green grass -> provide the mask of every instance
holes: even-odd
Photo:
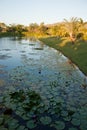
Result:
[[[48,45],[49,46],[54,48],[60,51],[74,63],[75,63],[84,74],[87,75],[87,42],[85,41],[80,40],[75,42],[73,45],[68,39],[62,38],[53,37],[50,37],[46,38],[40,38],[40,42],[41,41]]]

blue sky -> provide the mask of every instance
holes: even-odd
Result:
[[[20,24],[18,23],[22,24],[27,25],[31,23],[38,23],[38,24],[42,22],[47,23],[54,23],[58,22],[63,21],[64,18],[68,19],[72,17],[80,17],[84,20],[87,21],[87,0],[0,0],[0,22],[5,22],[7,24],[14,24],[12,23]]]

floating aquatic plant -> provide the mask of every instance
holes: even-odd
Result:
[[[52,119],[48,116],[44,116],[46,117],[41,117],[40,120],[43,125],[47,125],[51,123]]]
[[[9,122],[8,121],[8,125],[7,123],[9,129],[16,129],[19,125],[17,120],[13,119]]]
[[[26,126],[21,125],[15,129],[18,130],[27,130],[29,129],[24,127]]]
[[[0,65],[0,77],[1,75],[0,83],[1,89],[5,89],[4,88],[3,86],[7,86],[7,91],[3,94],[1,90],[0,95],[4,94],[2,98],[0,96],[0,130],[22,130],[35,129],[39,129],[39,125],[49,129],[51,125],[53,129],[62,130],[68,129],[69,130],[75,130],[79,129],[83,130],[87,130],[87,93],[86,89],[84,90],[81,86],[83,80],[82,76],[80,76],[78,72],[70,66],[66,66],[65,61],[65,60],[55,53],[53,53],[57,51],[52,51],[46,47],[44,52],[44,47],[38,46],[36,42],[29,43],[29,40],[26,44],[25,40],[24,43],[23,48],[20,47],[20,49],[17,48],[19,53],[19,57],[21,57],[21,60],[19,60],[20,64],[13,65],[13,69],[9,67],[8,63],[7,65],[7,69],[5,65]],[[4,60],[8,58],[10,58],[8,54],[6,58],[6,54],[0,54],[0,58]],[[31,50],[27,52],[27,46]],[[53,59],[53,62],[50,60],[49,59]],[[30,47],[32,43],[33,47]],[[5,50],[3,51],[7,51],[9,50]],[[11,51],[8,52],[11,53]],[[54,59],[56,58],[57,60]],[[69,127],[71,128],[66,128]]]
[[[4,119],[2,118],[4,117],[0,117],[0,126],[2,124]]]
[[[70,130],[79,130],[76,128],[72,127],[70,128],[68,129]]]
[[[27,122],[27,127],[31,129],[36,127],[37,125],[33,122],[35,121],[31,120]]]
[[[62,121],[56,121],[54,125],[54,127],[58,130],[63,130],[65,127],[65,123]]]
[[[80,124],[80,119],[74,118],[73,118],[71,122],[74,126],[79,126]]]
[[[66,117],[68,116],[68,112],[63,110],[61,113],[61,116]]]

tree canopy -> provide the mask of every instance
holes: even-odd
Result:
[[[24,36],[22,35],[26,36],[39,38],[40,37],[47,37],[52,36],[63,37],[70,38],[71,41],[74,42],[76,41],[74,40],[81,39],[87,40],[87,22],[84,22],[83,19],[75,17],[73,17],[69,20],[65,19],[61,22],[53,24],[44,24],[44,22],[43,22],[39,24],[35,23],[31,23],[29,26],[25,26],[20,24],[16,25],[15,24],[11,24],[8,26],[4,23],[1,22],[0,25],[0,35],[4,33],[8,33],[9,35],[16,36]]]

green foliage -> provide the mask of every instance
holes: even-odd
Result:
[[[41,117],[40,120],[43,125],[47,125],[51,123],[51,121],[52,121],[50,117],[46,116],[45,117]]]
[[[28,26],[24,26],[19,24],[18,25],[12,24],[8,26],[3,23],[0,23],[0,33],[1,31],[0,35],[1,37],[6,36],[19,36],[19,37],[21,36],[34,37],[38,38],[43,37],[53,36],[64,37],[70,37],[71,41],[73,42],[77,39],[83,38],[81,39],[87,40],[87,22],[84,22],[81,18],[73,17],[69,20],[71,21],[69,21],[65,19],[64,20],[63,22],[58,23],[49,25],[45,25],[43,22],[39,25],[36,23],[32,23]]]
[[[86,130],[87,128],[87,108],[86,106],[82,106],[81,109],[78,105],[78,109],[75,110],[75,112],[72,112],[72,107],[68,108],[71,110],[69,110],[64,106],[65,102],[63,98],[59,96],[57,99],[51,95],[49,99],[49,105],[46,105],[44,99],[41,98],[40,94],[28,89],[23,90],[23,89],[19,90],[19,91],[17,90],[8,92],[4,93],[3,99],[1,103],[0,108],[3,110],[1,111],[0,112],[0,129],[3,130],[3,129],[8,130],[20,130],[37,129],[44,128],[48,129],[52,128],[58,130],[63,130],[67,129],[72,130],[76,130],[80,128],[83,130]],[[51,93],[55,95],[56,91],[55,92],[56,88],[55,86],[54,89],[48,90],[48,94],[49,96],[49,92],[52,91]],[[12,112],[10,113],[9,114],[9,109]],[[9,101],[9,105],[7,107],[7,105]],[[57,92],[58,94],[58,91]],[[26,108],[28,109],[25,109]],[[68,124],[70,125],[67,125]]]

